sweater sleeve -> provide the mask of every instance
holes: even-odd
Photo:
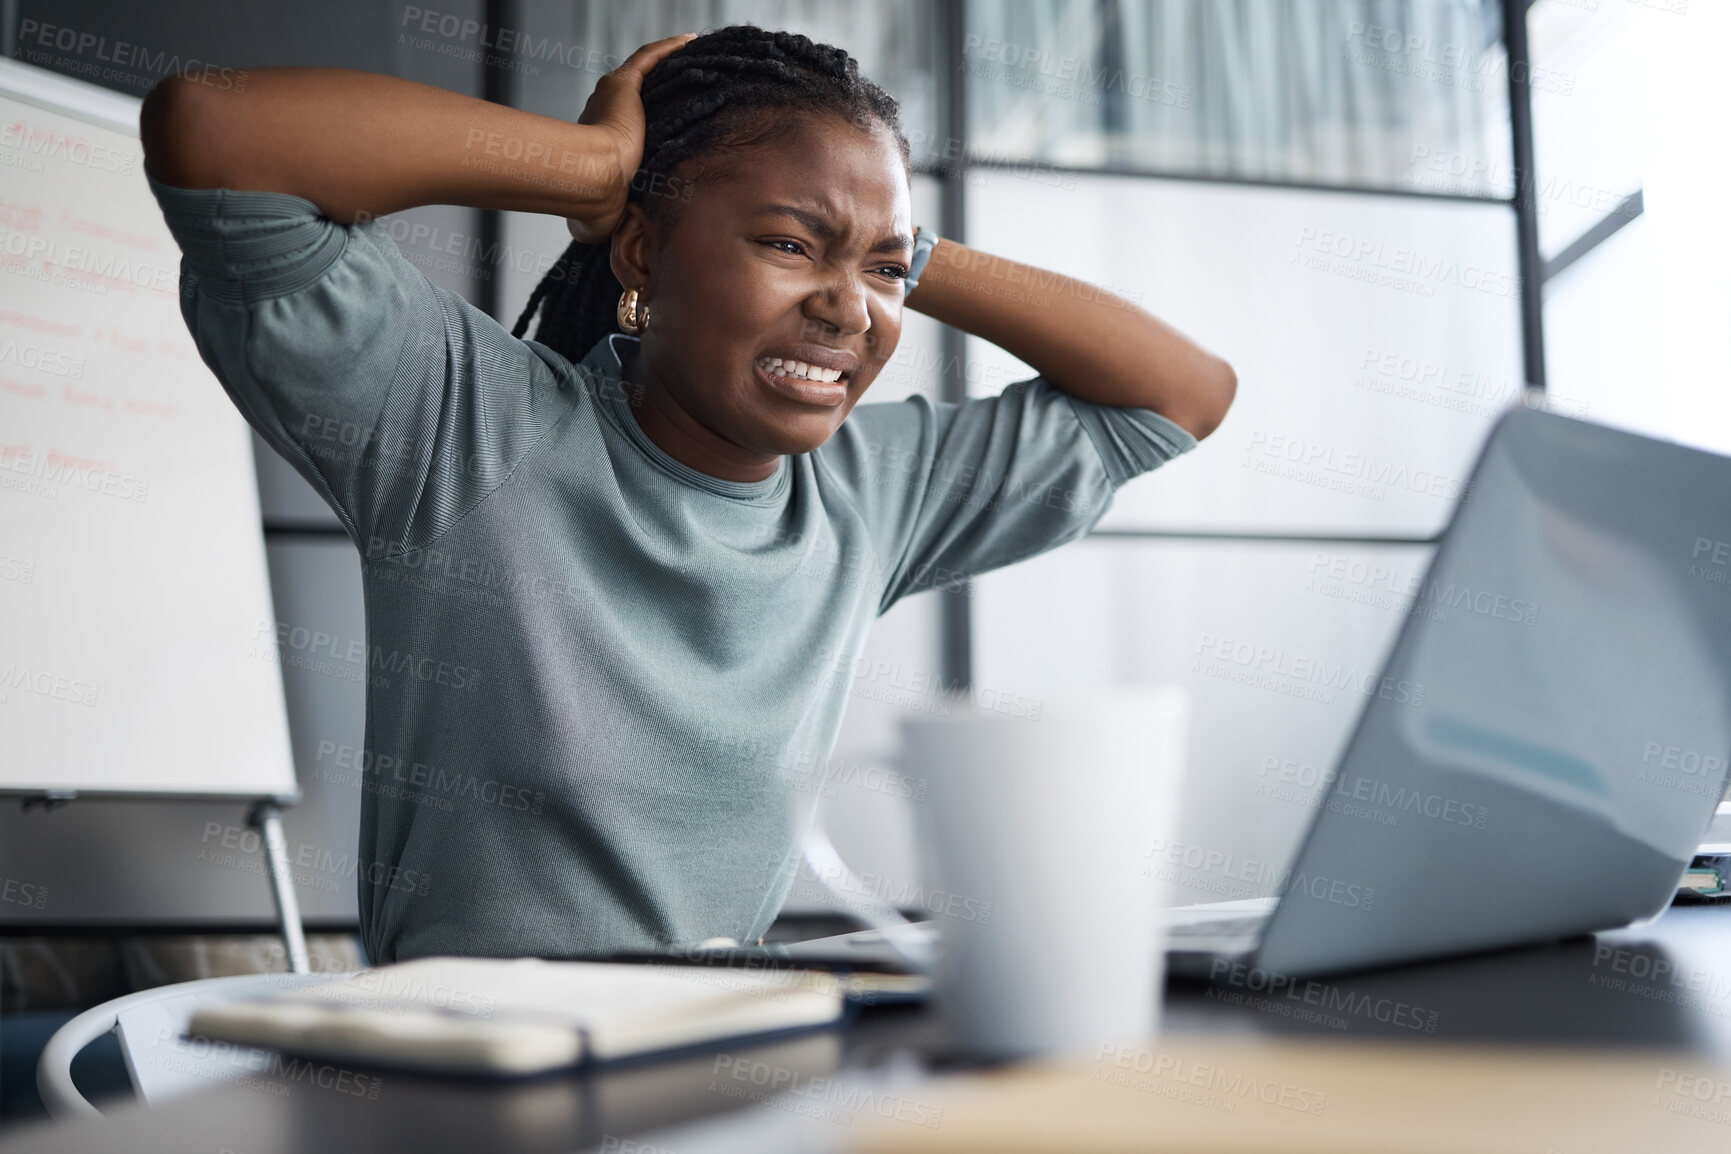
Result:
[[[182,189],[150,183],[182,252],[181,309],[202,356],[248,422],[316,488],[367,556],[386,557],[431,542],[499,486],[574,401],[573,372],[557,354],[510,336],[498,323],[454,294],[436,287],[402,255],[379,222],[339,225],[302,198],[278,193]]]
[[[1082,536],[1104,516],[1118,487],[1194,447],[1197,441],[1180,427],[1150,410],[1100,405],[1067,395],[1042,377],[1008,386],[999,396],[943,405],[920,396],[892,404],[860,406],[818,454],[869,523],[887,577],[879,612],[911,592],[953,585],[967,577],[1017,562]]]

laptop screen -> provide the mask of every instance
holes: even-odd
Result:
[[[1556,937],[1627,924],[1665,908],[1724,791],[1731,722],[1731,459],[1529,408],[1513,410],[1496,426],[1412,606],[1378,685],[1367,687],[1367,704],[1289,877],[1260,953],[1264,966],[1294,972],[1350,967]]]

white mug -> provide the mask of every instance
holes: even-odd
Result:
[[[1186,691],[1172,686],[1105,690],[1074,698],[1047,699],[1037,719],[1011,717],[975,708],[946,719],[911,718],[904,723],[904,766],[909,776],[927,781],[926,801],[915,807],[928,904],[936,910],[939,952],[935,1002],[960,1053],[991,1059],[1041,1054],[1091,1056],[1102,1043],[1146,1040],[1157,1032],[1164,974],[1163,885],[1154,876],[1152,851],[1170,835],[1181,799],[1189,710]]]

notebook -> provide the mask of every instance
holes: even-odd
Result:
[[[438,1072],[503,1076],[531,1074],[588,1062],[603,1062],[759,1034],[825,1026],[842,1018],[846,988],[834,975],[805,971],[741,971],[716,968],[513,959],[433,957],[367,970],[322,984],[200,1007],[189,1020],[188,1034],[337,1061]]]

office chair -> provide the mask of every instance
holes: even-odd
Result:
[[[110,1031],[117,1035],[133,1089],[146,1104],[155,1104],[185,1093],[257,1075],[269,1065],[269,1052],[207,1039],[187,1039],[182,1036],[195,1009],[205,1001],[247,997],[340,979],[347,973],[302,974],[272,973],[209,978],[173,984],[124,995],[87,1010],[62,1026],[48,1041],[37,1064],[37,1087],[47,1111],[58,1121],[102,1115],[77,1089],[71,1078],[71,1062],[85,1046]]]

